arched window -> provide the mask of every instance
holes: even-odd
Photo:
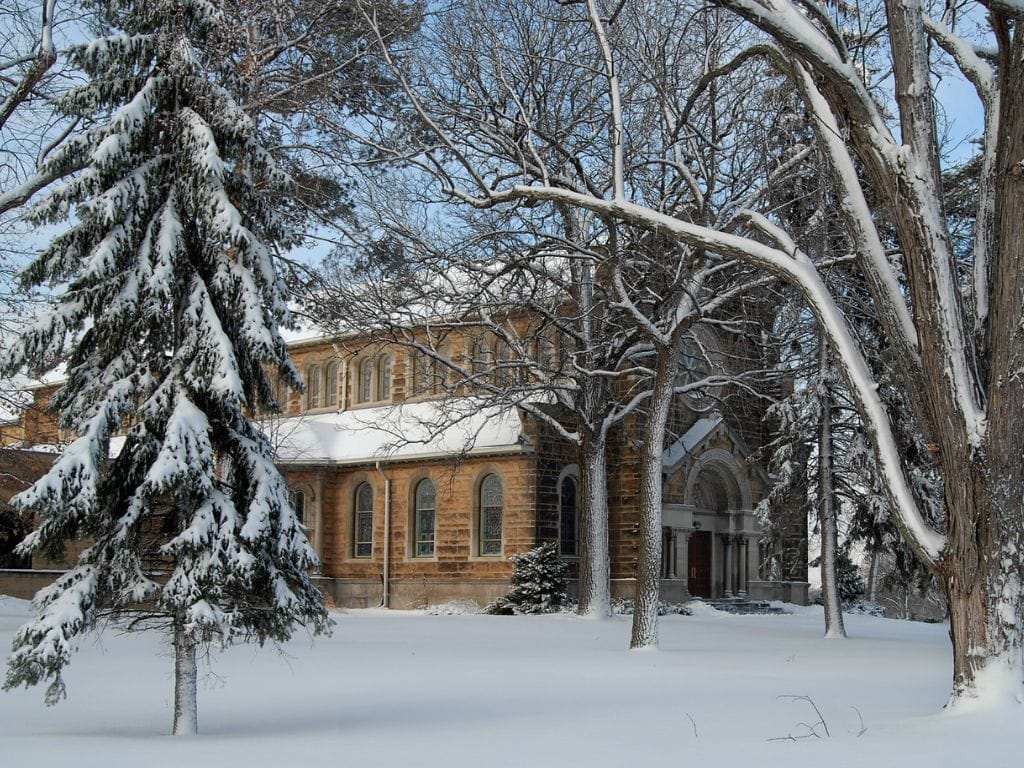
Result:
[[[377,362],[377,400],[382,401],[390,400],[391,396],[391,359],[390,355],[382,355]]]
[[[326,391],[325,404],[329,407],[337,407],[338,403],[338,380],[339,366],[337,362],[331,362],[326,369],[326,379],[325,383]]]
[[[273,396],[278,408],[277,412],[283,414],[288,412],[289,408],[289,396],[290,391],[288,386],[281,378],[275,378],[273,384]]]
[[[512,365],[513,355],[511,347],[505,340],[498,339],[495,346],[494,363],[494,380],[497,385],[503,387],[509,386],[516,381],[519,374],[518,367]]]
[[[443,343],[436,345],[436,357],[432,360],[431,371],[431,378],[430,391],[435,394],[443,392],[448,384],[449,372],[449,367],[444,361],[449,359],[449,346]]]
[[[367,358],[361,361],[359,369],[359,403],[366,403],[372,400],[373,393],[372,382],[373,384],[374,362],[371,358]]]
[[[479,555],[500,555],[502,550],[503,518],[503,490],[500,478],[495,474],[490,474],[485,477],[480,486],[479,499]]]
[[[562,480],[559,492],[559,551],[562,556],[578,556],[577,483],[576,478],[567,475]]]
[[[353,521],[353,556],[358,557],[371,557],[373,546],[373,488],[369,483],[363,482],[357,488],[355,494],[355,503]]]
[[[312,409],[320,408],[321,403],[321,370],[320,366],[312,366],[308,369],[306,382],[307,388],[307,408]]]
[[[289,499],[299,522],[304,525],[306,520],[305,507],[306,509],[306,494],[300,490],[289,490]]]
[[[430,479],[423,479],[416,485],[414,497],[414,554],[418,557],[433,557],[435,550],[436,488]]]
[[[429,386],[430,370],[429,361],[426,355],[419,351],[410,351],[407,361],[407,370],[411,371],[412,386],[411,391],[413,395],[422,395],[427,393]]]
[[[486,342],[485,337],[481,334],[476,334],[471,337],[469,346],[470,366],[471,373],[475,375],[488,374],[492,366],[492,354]]]

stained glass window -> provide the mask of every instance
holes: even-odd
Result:
[[[503,508],[503,489],[499,476],[492,474],[484,478],[480,488],[480,518],[479,525],[480,543],[479,550],[481,555],[500,555],[502,550]]]
[[[414,523],[415,543],[415,557],[430,557],[434,555],[435,547],[435,532],[436,490],[434,484],[428,478],[419,482],[415,491],[415,519]]]
[[[368,557],[372,556],[373,524],[373,488],[367,483],[361,483],[356,491],[355,498],[354,529],[354,557]]]

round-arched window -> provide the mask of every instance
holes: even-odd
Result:
[[[479,513],[479,554],[484,555],[500,555],[502,550],[503,520],[503,488],[500,478],[495,474],[490,474],[485,477],[480,486]]]
[[[435,549],[436,488],[431,480],[425,478],[417,484],[414,495],[414,552],[416,557],[433,557]]]

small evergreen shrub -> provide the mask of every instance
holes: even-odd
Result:
[[[559,559],[556,544],[550,541],[524,553],[511,556],[514,568],[509,592],[486,607],[485,613],[503,615],[538,614],[554,612],[568,604],[567,583],[567,564]]]

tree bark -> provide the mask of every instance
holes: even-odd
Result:
[[[1015,684],[991,686],[994,690],[1011,688],[1016,699],[1024,702],[1024,645],[1021,634],[1024,623],[1024,502],[1024,434],[1021,429],[1021,415],[1024,411],[1024,343],[1020,315],[1024,300],[1024,37],[997,14],[992,14],[1001,56],[998,65],[1000,89],[999,140],[995,165],[997,198],[995,251],[992,258],[989,324],[987,434],[982,450],[966,458],[943,451],[940,458],[944,479],[950,542],[939,569],[949,606],[954,666],[953,699],[984,693],[989,686],[978,686],[978,677],[991,670],[996,676]]]
[[[606,454],[606,438],[602,435],[593,435],[585,431],[579,448],[582,503],[579,510],[580,539],[578,614],[596,618],[607,618],[610,614],[610,575]]]
[[[175,618],[173,632],[173,641],[175,656],[174,710],[173,735],[194,735],[198,732],[197,721],[197,682],[196,641],[185,628],[183,618]]]
[[[820,568],[825,621],[825,638],[846,638],[846,633],[843,618],[837,578],[838,538],[838,523],[833,484],[832,400],[828,382],[829,370],[829,348],[827,340],[821,335],[819,343],[818,379],[820,415],[818,454],[818,504],[821,545]]]
[[[650,397],[640,456],[639,532],[639,547],[631,638],[630,645],[632,649],[658,647],[658,610],[662,553],[662,483],[664,439],[666,425],[675,385],[675,378],[678,366],[678,350],[670,348],[659,348],[652,393]]]

